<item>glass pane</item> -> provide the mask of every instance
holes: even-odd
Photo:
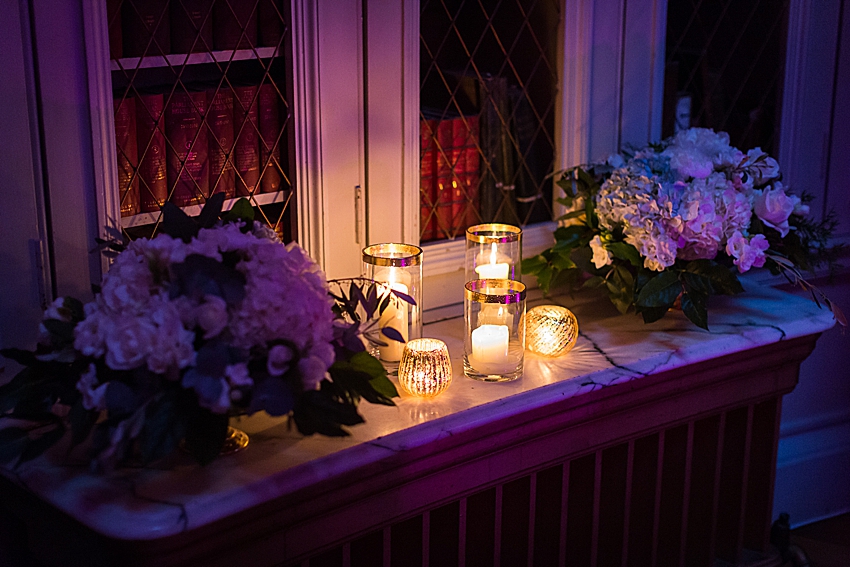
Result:
[[[290,37],[286,5],[280,0],[107,0],[122,221],[125,235],[132,238],[155,235],[161,221],[160,207],[168,200],[195,216],[207,198],[215,193],[224,192],[228,199],[248,197],[262,219],[287,242],[295,237],[295,218],[290,205],[293,195],[290,172],[291,75],[288,61]]]
[[[662,131],[665,137],[693,125],[730,133],[731,144],[744,150],[758,146],[774,156],[777,149],[784,69],[784,48],[788,15],[789,0],[756,0],[749,2],[730,0],[670,0],[668,4],[664,106]]]
[[[557,90],[556,44],[562,11],[558,0],[503,0],[495,2],[476,2],[461,0],[422,0],[420,30],[420,152],[421,242],[461,237],[468,226],[484,222],[501,222],[520,226],[552,219],[552,185],[547,176],[554,168],[554,125]]]

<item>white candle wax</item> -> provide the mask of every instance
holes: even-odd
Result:
[[[491,264],[482,264],[476,267],[475,270],[478,275],[479,279],[508,279],[509,273],[509,264],[505,263],[495,263]]]
[[[506,325],[509,329],[513,324],[513,315],[509,313],[507,306],[500,304],[482,304],[478,316],[478,325]]]
[[[472,331],[471,335],[472,345],[472,354],[475,359],[483,363],[489,363],[502,364],[508,361],[509,330],[507,326],[503,325],[497,325],[488,324],[480,326]]]
[[[498,254],[497,243],[492,243],[490,253],[482,253],[478,255],[477,264],[475,271],[478,275],[478,279],[508,279],[510,271],[510,264],[501,260],[507,259],[504,255]]]
[[[405,342],[399,342],[382,335],[382,339],[388,346],[379,346],[379,355],[382,360],[389,362],[400,362],[408,335],[408,303],[393,295],[379,320],[378,324],[381,329],[389,327],[398,331],[402,336]],[[384,295],[381,298],[393,290],[408,294],[409,288],[403,283],[391,281],[386,284]]]

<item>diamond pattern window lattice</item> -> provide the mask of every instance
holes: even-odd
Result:
[[[664,105],[662,132],[665,137],[690,126],[706,127],[730,133],[731,144],[742,149],[759,146],[769,153],[776,155],[784,71],[784,48],[790,0],[756,0],[749,2],[730,0],[669,0],[667,11],[667,27]]]
[[[296,234],[290,166],[291,109],[289,57],[290,31],[285,3],[280,0],[107,0],[121,213],[125,236],[132,238],[155,234],[162,220],[160,209],[168,200],[194,216],[209,196],[222,192],[230,199],[247,197],[261,220],[273,228],[287,242]]]
[[[552,219],[552,187],[547,175],[553,170],[555,150],[554,129],[557,76],[556,42],[561,19],[560,3],[555,0],[422,0],[420,27],[420,170],[421,242],[460,238],[468,226],[484,222],[501,222],[521,226]]]

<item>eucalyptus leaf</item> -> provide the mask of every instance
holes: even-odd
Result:
[[[392,294],[402,300],[411,305],[415,306],[416,302],[413,297],[405,293],[395,289],[392,289]]]
[[[389,326],[381,327],[381,333],[385,336],[394,341],[402,343],[406,342],[402,334],[398,330],[394,328]]]

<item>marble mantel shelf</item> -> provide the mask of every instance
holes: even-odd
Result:
[[[83,465],[72,465],[51,454],[21,466],[17,471],[1,470],[6,477],[102,536],[125,541],[151,540],[181,534],[270,502],[297,496],[300,491],[331,478],[343,484],[349,472],[375,465],[391,455],[413,450],[473,428],[503,420],[555,400],[576,397],[592,391],[729,354],[823,332],[834,324],[832,314],[807,300],[769,288],[749,285],[747,293],[735,298],[713,298],[709,317],[710,333],[697,328],[676,311],[655,324],[646,325],[636,316],[619,316],[607,302],[586,297],[556,301],[573,309],[580,322],[580,339],[568,356],[547,360],[527,353],[524,376],[515,382],[499,384],[483,383],[465,378],[462,373],[462,318],[426,325],[424,334],[446,340],[453,359],[454,379],[448,391],[432,401],[422,401],[403,394],[395,407],[360,405],[367,423],[350,429],[350,438],[302,437],[283,420],[260,417],[244,418],[235,424],[252,435],[250,448],[201,468],[182,460],[173,470],[125,470],[106,477],[90,474]]]

